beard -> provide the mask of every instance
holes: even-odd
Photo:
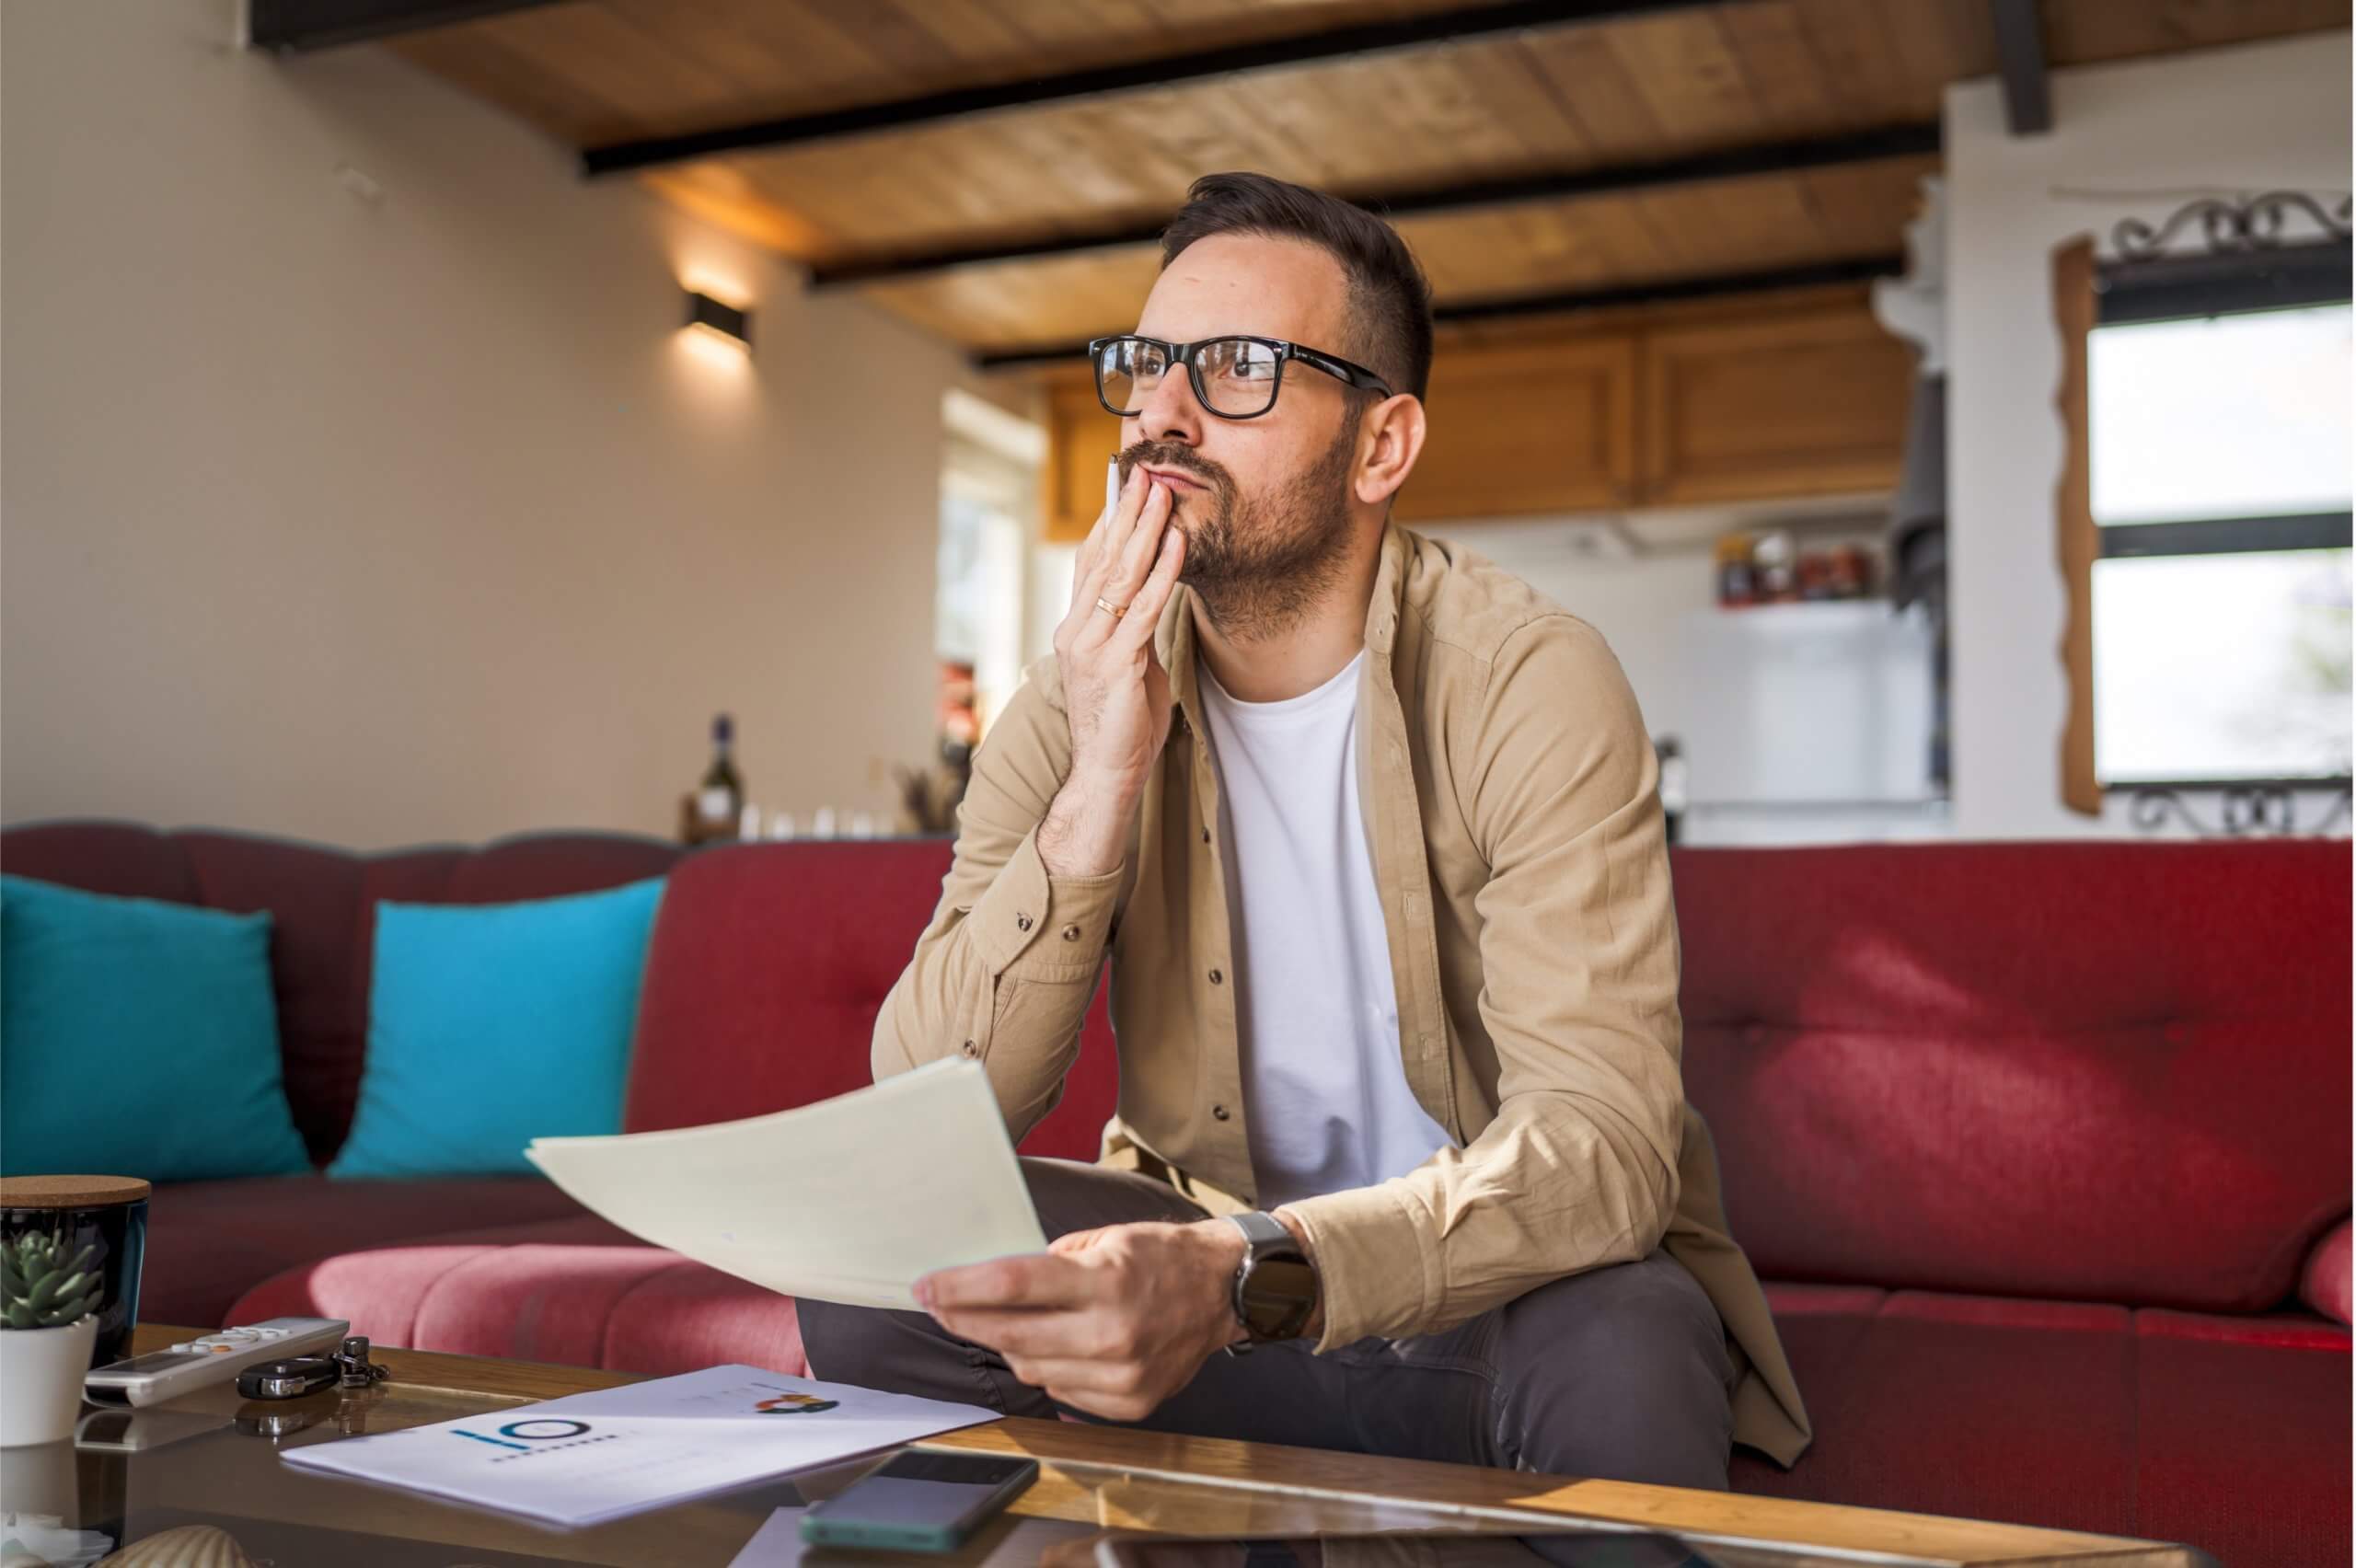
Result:
[[[1318,600],[1340,582],[1351,537],[1346,480],[1355,446],[1356,423],[1345,420],[1333,444],[1307,468],[1256,493],[1243,494],[1227,470],[1184,447],[1151,442],[1138,442],[1118,455],[1122,479],[1139,465],[1175,470],[1207,486],[1207,490],[1173,496],[1172,520],[1185,534],[1185,557],[1179,581],[1195,592],[1207,615],[1222,634],[1237,641],[1266,640],[1299,625]]]

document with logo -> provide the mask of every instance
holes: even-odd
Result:
[[[375,1435],[350,1437],[282,1451],[284,1462],[303,1469],[401,1487],[562,1526],[585,1526],[799,1470],[813,1469],[997,1418],[990,1410],[805,1379],[734,1365]]]
[[[528,1159],[581,1204],[646,1241],[787,1295],[852,1305],[914,1309],[913,1284],[934,1270],[1045,1249],[1046,1243],[993,1094],[978,1063],[940,1062],[814,1105],[733,1123],[635,1135],[538,1138],[525,1150]]]

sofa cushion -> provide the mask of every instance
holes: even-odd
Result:
[[[414,904],[506,903],[598,891],[665,874],[684,852],[676,844],[632,834],[575,832],[522,836],[474,848],[441,847],[400,851],[358,859],[354,900],[343,923],[345,945],[340,963],[320,980],[334,986],[337,1002],[335,1032],[306,1055],[318,1064],[316,1089],[319,1136],[313,1146],[323,1162],[346,1136],[356,1104],[364,1058],[375,905],[384,899]],[[207,855],[206,836],[190,835],[193,853]]]
[[[2351,1260],[2350,1221],[2343,1219],[2316,1244],[2302,1270],[2300,1299],[2315,1311],[2345,1326],[2351,1322],[2352,1297],[2356,1297],[2356,1260]]]
[[[308,1166],[284,1093],[270,963],[270,917],[233,915],[148,898],[99,894],[13,875],[0,875],[0,1048],[6,1088],[0,1102],[0,1153],[9,1174],[55,1174],[97,1170],[156,1182],[291,1172]]]
[[[2282,1565],[2348,1563],[2350,1539],[2350,1352],[2347,1329],[2286,1314],[2245,1320],[2147,1309],[2136,1315],[2137,1535],[2204,1546],[2222,1562]]]
[[[1680,852],[1673,868],[1684,956],[1685,1085],[1715,1135],[1731,1229],[1762,1276],[2035,1296],[2220,1311],[2264,1311],[2289,1300],[2311,1240],[2347,1209],[2350,1155],[2350,855],[2344,840],[2227,844],[1992,844]]]
[[[234,1309],[241,1322],[285,1315],[338,1316],[379,1343],[661,1375],[740,1361],[798,1376],[808,1373],[793,1299],[642,1244],[593,1218],[471,1232],[458,1238],[356,1251],[288,1270],[256,1286]]]
[[[536,1174],[523,1149],[534,1137],[618,1134],[648,937],[664,882],[651,879],[608,890],[508,904],[461,906],[379,904],[376,908],[368,1053],[352,1130],[328,1171],[335,1178],[432,1177],[475,1174]]]
[[[2346,1330],[2303,1314],[2237,1318],[2072,1303],[1771,1283],[1767,1294],[1818,1433],[1808,1455],[1791,1471],[1738,1450],[1731,1477],[1738,1491],[2191,1542],[2226,1562],[2344,1562],[2349,1531],[2350,1341]]]
[[[141,1316],[146,1321],[209,1328],[224,1325],[234,1302],[257,1283],[291,1266],[370,1246],[477,1227],[582,1216],[580,1206],[544,1179],[498,1178],[377,1183],[331,1182],[315,1172],[296,1176],[167,1184],[154,1189],[142,1283]]]
[[[652,937],[625,1121],[632,1132],[733,1120],[804,1105],[870,1084],[873,1022],[930,915],[952,857],[948,839],[885,841],[802,841],[716,847],[683,860],[674,871]],[[1093,1160],[1114,1102],[1118,1070],[1102,986],[1083,1031],[1080,1056],[1058,1105],[1021,1144],[1023,1153]]]

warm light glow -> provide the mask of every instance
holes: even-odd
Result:
[[[741,340],[710,328],[699,325],[681,328],[676,335],[683,352],[704,363],[736,374],[750,373],[751,360],[749,346]]]
[[[734,275],[697,264],[682,267],[679,275],[680,287],[688,292],[703,294],[733,309],[750,310],[755,303],[750,290]]]

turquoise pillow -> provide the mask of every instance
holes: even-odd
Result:
[[[16,876],[0,876],[0,1170],[10,1175],[104,1172],[160,1182],[303,1171],[310,1165],[284,1092],[270,963],[271,917],[268,913],[233,914],[145,899],[100,895]]]
[[[537,1173],[522,1150],[536,1136],[618,1133],[645,950],[664,882],[656,878],[598,893],[500,905],[377,905],[366,1056],[354,1124],[327,1174],[340,1179]]]

